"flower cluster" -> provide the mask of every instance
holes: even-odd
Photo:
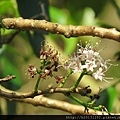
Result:
[[[59,60],[59,54],[57,50],[53,49],[50,45],[46,45],[45,47],[45,45],[41,47],[40,54],[40,59],[42,64],[43,60],[44,62],[45,71],[50,70],[52,73],[51,69],[54,71],[58,71],[58,66],[59,62],[58,64]]]
[[[80,72],[81,74],[84,70],[87,74],[91,74],[95,79],[104,80],[106,81],[107,78],[106,78],[104,73],[109,69],[111,65],[108,61],[109,60],[105,60],[100,56],[99,52],[96,51],[96,46],[91,46],[91,44],[89,43],[84,47],[83,48],[81,44],[76,45],[78,46],[77,52],[78,53],[74,54],[74,57],[72,57],[64,64],[64,68],[66,69],[70,69],[75,73]]]
[[[39,74],[39,78],[47,79],[45,78],[48,76],[50,76],[55,78],[56,79],[56,83],[61,83],[64,77],[60,75],[58,76],[59,75],[54,75],[54,72],[57,72],[60,65],[59,64],[59,52],[51,46],[46,43],[43,45],[41,45],[40,56],[40,62],[41,64],[39,68],[41,69],[37,69],[34,65],[29,65],[28,70],[27,68],[28,74],[28,75],[30,78],[34,78],[35,75]]]

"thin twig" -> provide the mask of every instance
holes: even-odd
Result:
[[[101,38],[105,38],[112,39],[118,42],[120,42],[120,32],[118,31],[114,28],[109,29],[100,27],[90,26],[81,26],[67,25],[63,25],[56,23],[49,22],[45,20],[35,20],[31,19],[15,18],[4,18],[2,21],[2,22],[6,29],[11,29],[28,30],[33,30],[37,29],[44,30],[50,32],[54,34],[61,34],[68,38],[72,37],[83,36],[96,36]]]
[[[7,77],[0,79],[0,85],[2,82],[6,82],[11,80],[17,77],[13,75],[8,75]]]

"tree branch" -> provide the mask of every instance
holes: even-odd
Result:
[[[44,30],[50,32],[54,34],[61,34],[68,38],[70,37],[85,36],[96,36],[101,38],[105,38],[112,39],[118,42],[120,42],[120,32],[118,31],[114,28],[108,29],[99,27],[89,26],[79,26],[67,25],[63,25],[56,23],[49,22],[45,20],[35,20],[31,19],[15,18],[6,18],[2,20],[2,22],[6,29],[11,29],[28,30],[32,30],[39,29]]]
[[[84,110],[85,108],[82,106],[75,105],[65,102],[57,100],[52,100],[54,99],[47,98],[42,95],[39,94],[43,92],[41,92],[39,91],[37,95],[39,96],[34,95],[34,99],[33,97],[33,93],[32,92],[30,93],[21,93],[12,91],[7,89],[2,86],[0,86],[1,87],[0,90],[0,97],[2,97],[11,101],[23,102],[26,103],[31,104],[35,106],[41,106],[51,108],[62,110],[68,112],[72,114],[90,115],[108,115],[108,113],[107,112],[95,111],[91,109],[89,109],[89,113],[85,113]],[[64,89],[60,88],[56,90],[57,93],[57,91],[59,92]],[[110,113],[113,115],[113,114],[115,115],[114,113]],[[116,113],[119,115],[120,113]],[[65,88],[64,88],[65,90],[67,89]],[[44,93],[46,91],[45,89]]]
[[[79,88],[75,88],[77,89],[73,91],[72,89],[68,88],[50,88],[42,90],[38,90],[37,92],[32,91],[34,92],[24,93],[25,94],[21,93],[23,94],[14,91],[10,92],[7,91],[0,88],[0,96],[3,97],[10,99],[18,98],[19,99],[30,98],[34,98],[35,96],[47,94],[59,93],[63,93],[67,92],[72,93],[76,93],[81,95],[84,96],[88,93],[86,92],[90,90],[86,88],[82,88],[78,87]]]
[[[41,95],[37,96],[33,98],[25,98],[23,97],[22,99],[18,99],[20,98],[16,96],[22,95],[20,96],[24,95],[22,96],[26,95],[22,93],[23,94],[21,94],[17,92],[12,91],[4,88],[4,87],[1,86],[0,92],[0,96],[11,101],[14,101],[27,103],[31,104],[35,106],[42,106],[52,108],[58,109],[69,112],[69,113],[76,114],[87,114],[89,113],[84,113],[84,107],[79,106],[70,104],[69,103],[57,100],[55,100],[48,98],[44,97]],[[95,112],[94,110],[90,109],[89,114],[102,114],[101,112],[97,111]],[[10,98],[9,94],[13,94],[12,95]],[[105,114],[107,114],[106,112]],[[2,90],[3,89],[5,90]]]
[[[8,75],[7,77],[0,79],[0,85],[2,82],[6,82],[11,80],[17,77],[13,75]]]

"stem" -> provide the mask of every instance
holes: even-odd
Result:
[[[44,60],[39,61],[41,62],[41,69],[42,71],[45,66],[46,64],[46,61]]]
[[[74,90],[76,89],[78,85],[82,78],[85,74],[86,73],[82,72],[75,84],[71,89]]]
[[[62,82],[59,86],[59,87],[63,87],[66,82],[66,81],[70,75],[71,74],[74,72],[70,69],[65,77]]]
[[[34,88],[34,92],[35,94],[38,90],[38,86],[40,81],[40,77],[39,77]]]
[[[83,105],[86,109],[87,105],[87,104],[81,101],[77,98],[74,96],[70,94],[68,97],[80,104]]]
[[[89,109],[86,108],[90,108],[96,110],[102,111],[103,107],[103,106],[100,105],[97,107],[92,106],[87,103],[85,103],[81,101],[77,98],[74,96],[70,94],[68,97],[75,101],[81,105],[85,107],[85,111]]]
[[[39,73],[37,70],[37,72],[39,75],[38,79],[34,88],[34,93],[37,93],[38,89],[38,86],[41,78],[40,77],[40,73],[41,75],[42,71],[44,68],[46,64],[46,61],[45,60],[41,60],[41,71]]]

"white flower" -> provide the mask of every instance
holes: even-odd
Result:
[[[90,60],[86,60],[85,64],[86,66],[87,71],[89,71],[93,72],[95,70],[93,69],[97,67],[95,60],[91,60],[90,62]]]
[[[104,76],[105,76],[103,72],[101,71],[103,70],[100,66],[99,70],[97,70],[94,74],[93,72],[93,77],[96,79],[98,79],[102,81]]]
[[[74,73],[78,72],[82,72],[83,70],[81,62],[78,56],[75,56],[69,60],[68,63],[67,62],[64,66],[65,69],[72,69]]]
[[[88,74],[92,74],[92,76],[96,79],[98,79],[102,81],[102,80],[107,81],[105,80],[106,78],[104,73],[109,69],[112,64],[108,63],[108,61],[106,60],[102,60],[104,59],[100,56],[99,52],[96,51],[95,46],[91,46],[89,43],[84,47],[86,48],[82,47],[82,45],[81,44],[77,44],[78,48],[76,55],[75,53],[74,56],[69,59],[68,62],[65,63],[64,66],[65,69],[71,69],[74,73],[78,72],[82,73],[80,72],[83,72],[83,70],[87,72]]]
[[[108,78],[106,77],[105,76],[104,72],[106,71],[103,71],[103,70],[100,66],[99,70],[98,70],[94,73],[92,74],[95,79],[97,80],[98,79],[102,81],[103,80],[109,83],[111,83],[105,79],[114,79],[109,77]]]

